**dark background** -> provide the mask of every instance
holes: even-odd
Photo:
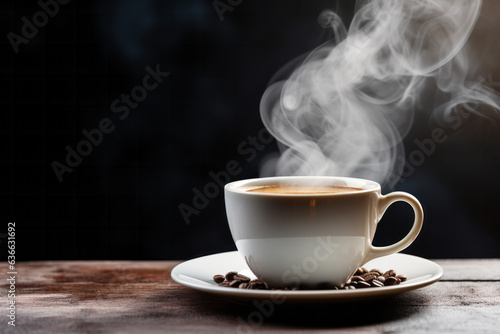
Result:
[[[260,98],[273,74],[289,61],[309,51],[333,35],[318,24],[317,17],[323,9],[334,9],[349,23],[354,6],[352,1],[243,1],[220,17],[211,1],[170,1],[138,0],[74,1],[59,6],[57,14],[15,53],[7,36],[11,32],[21,35],[23,15],[33,22],[33,15],[41,10],[36,1],[3,1],[1,7],[1,107],[0,134],[1,160],[0,210],[5,232],[9,221],[16,221],[16,260],[69,259],[182,259],[235,249],[226,223],[222,191],[186,222],[179,210],[180,203],[193,206],[194,188],[201,190],[212,181],[208,173],[225,171],[227,162],[235,159],[241,168],[230,180],[259,176],[259,167],[278,150],[275,142],[253,146],[249,136],[256,136],[263,127],[259,113]],[[436,147],[436,152],[395,188],[410,192],[421,200],[426,215],[422,232],[416,242],[404,252],[427,257],[500,257],[500,229],[498,216],[500,145],[496,113],[490,113],[490,120],[473,114],[457,131],[448,130],[449,139]],[[473,36],[478,59],[478,73],[490,78],[490,86],[499,91],[500,77],[496,63],[499,47],[497,23],[500,11],[490,0],[479,30]],[[78,165],[59,182],[51,165],[55,161],[65,163],[67,144],[74,149],[84,137],[81,131],[95,129],[103,118],[111,119],[115,127]],[[157,66],[168,75],[123,121],[111,109],[111,103],[142,83],[148,65],[153,69]],[[403,205],[392,206],[378,231],[376,245],[397,241],[410,228],[411,212]],[[414,129],[405,140],[407,154],[416,149],[414,139],[429,138],[432,128],[427,117],[416,118]]]

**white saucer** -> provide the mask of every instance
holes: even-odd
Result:
[[[206,256],[190,260],[179,264],[171,271],[171,277],[177,282],[185,286],[202,291],[223,296],[240,301],[274,299],[279,299],[288,302],[333,302],[380,297],[416,289],[435,283],[442,277],[443,271],[439,265],[429,260],[420,257],[399,253],[375,259],[362,266],[368,269],[377,268],[383,271],[394,269],[397,273],[406,275],[408,280],[398,285],[375,288],[369,288],[353,290],[304,290],[294,291],[248,290],[224,287],[220,287],[212,280],[215,274],[224,274],[230,271],[236,271],[254,279],[255,277],[248,267],[244,258],[236,251]]]

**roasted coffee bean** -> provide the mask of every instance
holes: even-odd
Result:
[[[377,280],[383,283],[385,282],[385,277],[383,276],[379,276],[375,278]]]
[[[371,268],[370,273],[375,273],[379,275],[381,275],[384,273],[379,269],[372,269]]]
[[[405,282],[407,280],[407,276],[403,275],[397,275],[396,278],[400,279],[401,282]]]
[[[387,278],[388,277],[394,277],[396,276],[396,272],[395,271],[391,269],[392,270],[389,270],[382,275]]]
[[[400,281],[396,277],[390,276],[388,277],[387,277],[384,283],[387,286],[395,285],[399,284]]]
[[[365,281],[365,279],[361,276],[353,276],[351,279],[351,281]]]
[[[374,278],[378,277],[378,275],[376,274],[368,273],[361,276],[365,281],[368,281]]]
[[[214,274],[213,279],[216,283],[220,283],[224,281],[225,279],[224,275],[215,275]]]
[[[266,284],[264,282],[255,279],[255,280],[250,281],[250,283],[249,283],[252,287],[250,288],[255,289],[266,289],[268,288]]]
[[[359,288],[367,288],[371,286],[370,283],[369,283],[365,281],[359,281],[356,287]]]
[[[229,281],[233,281],[234,277],[234,276],[238,274],[236,271],[232,271],[228,272],[225,276],[225,279]]]
[[[236,280],[240,280],[242,282],[250,282],[250,278],[244,275],[240,274],[237,274],[233,276],[233,279]]]
[[[230,282],[230,287],[238,287],[242,282],[239,280],[234,280]]]
[[[376,287],[380,287],[385,286],[383,285],[385,284],[380,281],[376,279],[373,279],[371,282],[371,286]]]
[[[242,283],[237,287],[240,289],[247,289],[249,287],[249,283],[244,282]]]
[[[224,281],[220,283],[219,282],[218,286],[225,287],[230,287],[230,282],[228,281]]]

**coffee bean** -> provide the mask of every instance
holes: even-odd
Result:
[[[236,271],[232,271],[228,272],[225,276],[225,279],[229,281],[233,281],[234,277],[234,276],[238,274]]]
[[[232,282],[231,280],[230,287],[238,287],[242,282],[239,280],[233,280]]]
[[[383,285],[385,284],[380,281],[376,279],[373,279],[371,282],[371,286],[376,287],[380,287],[385,286]]]
[[[375,273],[379,275],[381,275],[384,273],[379,269],[372,269],[371,268],[370,273],[374,273],[375,275]]]
[[[247,289],[249,287],[249,283],[244,282],[242,283],[237,287],[240,289]]]
[[[382,275],[387,278],[388,277],[394,277],[396,276],[396,272],[393,269],[389,270]]]
[[[397,285],[398,283],[398,279],[395,277],[390,276],[388,277],[387,277],[384,283],[386,286]]]
[[[385,282],[385,277],[383,276],[379,276],[375,278],[377,280],[383,283]]]
[[[358,288],[367,288],[371,286],[370,283],[369,283],[365,281],[359,281],[357,287]]]
[[[368,281],[374,278],[378,277],[378,275],[376,274],[368,273],[361,276],[365,281]]]
[[[219,282],[218,286],[225,287],[230,287],[230,282],[228,281],[224,281],[220,283]]]
[[[237,274],[233,276],[234,281],[235,280],[239,280],[243,282],[250,282],[250,278],[244,275],[240,274]]]
[[[259,280],[255,279],[255,280],[250,281],[249,285],[251,286],[251,289],[266,289],[268,288],[266,284],[263,282]]]
[[[396,278],[400,279],[401,282],[405,282],[407,280],[407,276],[403,275],[397,275]]]
[[[365,281],[365,279],[361,276],[353,276],[351,279],[351,281]]]
[[[213,279],[216,283],[220,283],[224,281],[225,279],[226,278],[222,275],[215,275],[214,274]]]

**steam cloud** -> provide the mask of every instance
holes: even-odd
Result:
[[[404,149],[402,141],[411,128],[416,111],[428,107],[429,89],[434,102],[430,107],[429,116],[445,121],[451,118],[460,106],[467,104],[485,104],[495,109],[500,106],[500,96],[473,77],[468,65],[470,56],[464,46],[477,20],[481,6],[481,0],[377,0],[357,2],[357,10],[349,30],[344,26],[339,16],[328,10],[319,16],[319,24],[331,26],[336,39],[317,48],[291,74],[286,81],[278,81],[268,87],[261,100],[261,117],[266,127],[279,143],[281,154],[276,166],[277,175],[335,175],[367,178],[386,184],[403,166]]]

